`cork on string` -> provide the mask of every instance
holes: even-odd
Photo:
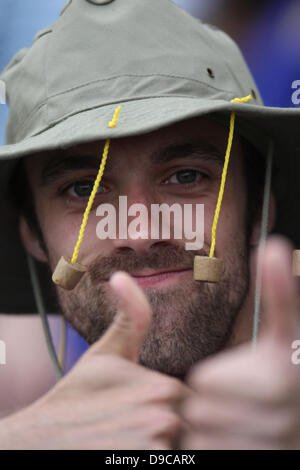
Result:
[[[294,250],[293,253],[293,276],[300,276],[300,250]]]
[[[72,263],[70,258],[62,256],[59,261],[53,274],[52,278],[53,282],[62,287],[68,290],[72,290],[78,283],[88,268],[78,263]]]
[[[195,256],[194,261],[194,279],[198,281],[212,282],[216,283],[220,281],[222,275],[223,269],[223,260],[216,258],[212,258],[205,256]]]
[[[73,252],[72,258],[68,258],[67,256],[62,256],[58,263],[52,276],[53,282],[65,289],[72,290],[78,283],[88,268],[77,262],[80,246],[83,240],[85,230],[90,212],[97,192],[103,175],[108,155],[110,144],[110,139],[107,139],[105,143],[104,149],[98,173],[84,213],[83,218],[78,237],[78,239]],[[121,107],[120,105],[115,112],[112,121],[109,122],[108,126],[113,129],[116,125]]]
[[[226,180],[228,172],[228,166],[232,147],[235,123],[235,112],[232,110],[230,120],[230,127],[227,148],[223,168],[219,193],[216,207],[212,226],[211,247],[209,257],[201,256],[195,256],[194,261],[194,280],[208,282],[219,282],[223,271],[223,260],[214,257],[215,246],[216,242],[216,232],[223,198]],[[253,98],[249,95],[243,98],[236,98],[231,101],[233,102],[246,102]]]

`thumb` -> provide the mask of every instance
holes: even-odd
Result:
[[[116,272],[111,277],[109,282],[110,286],[119,298],[120,303],[118,311],[112,323],[101,339],[96,342],[90,349],[90,353],[95,354],[116,354],[137,363],[141,346],[150,324],[152,316],[151,307],[145,295],[134,280],[126,272]]]
[[[295,333],[295,328],[297,328],[297,296],[295,280],[292,275],[292,264],[291,259],[292,247],[286,240],[277,236],[269,239],[266,244],[263,261],[262,280],[262,298],[264,315],[267,323],[268,335],[272,335],[273,338],[281,342],[290,342],[292,337]]]

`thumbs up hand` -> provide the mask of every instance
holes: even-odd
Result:
[[[151,309],[146,297],[136,283],[125,273],[116,273],[111,278],[110,285],[120,300],[120,308],[114,320],[104,336],[85,353],[70,372],[46,395],[34,404],[17,414],[0,421],[0,448],[11,449],[169,449],[178,433],[184,425],[176,410],[177,405],[190,390],[178,380],[145,368],[137,363],[141,346],[151,321]]]
[[[295,354],[293,343],[300,338],[300,312],[297,302],[296,281],[292,278],[291,259],[291,247],[283,240],[275,236],[267,242],[263,262],[263,273],[262,296],[264,325],[255,348],[249,343],[221,353],[200,363],[191,372],[188,382],[197,395],[186,399],[181,409],[182,417],[191,425],[191,430],[181,437],[181,449],[300,449],[300,367],[292,358]]]
[[[87,354],[92,355],[114,354],[137,363],[141,346],[150,324],[152,315],[151,309],[146,297],[136,283],[125,273],[120,272],[113,275],[110,280],[110,285],[119,297],[121,306],[112,324],[104,336],[90,348]]]

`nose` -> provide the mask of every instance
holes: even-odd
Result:
[[[151,213],[151,205],[157,203],[154,195],[149,188],[136,187],[128,189],[126,196],[119,196],[119,205],[117,213],[117,236],[113,243],[114,248],[118,250],[123,250],[130,249],[140,253],[147,253],[152,247],[165,242],[161,240],[161,234],[156,222],[152,220]]]

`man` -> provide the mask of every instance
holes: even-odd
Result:
[[[21,307],[25,313],[33,306],[22,277],[25,269],[20,240],[15,236],[18,223],[22,243],[28,253],[54,270],[61,255],[72,256],[84,212],[97,175],[104,144],[110,143],[105,171],[88,220],[78,259],[88,269],[72,292],[56,287],[60,311],[92,346],[67,376],[35,404],[0,422],[2,448],[169,449],[184,448],[299,448],[299,371],[291,361],[291,343],[300,336],[296,307],[296,294],[286,242],[276,239],[267,243],[257,279],[255,265],[249,262],[259,243],[273,227],[296,242],[300,239],[295,215],[298,192],[296,158],[299,147],[296,111],[263,108],[259,94],[237,48],[226,35],[192,18],[168,1],[73,0],[67,3],[57,23],[40,33],[31,50],[21,51],[0,76],[7,85],[11,114],[7,130],[8,143],[0,151],[5,223],[1,234],[11,272],[3,274],[10,282],[2,285],[3,307],[11,303],[12,290],[18,289]],[[188,237],[155,238],[141,221],[138,236],[121,237],[118,225],[116,237],[103,240],[96,236],[98,223],[97,206],[104,204],[120,205],[120,196],[126,196],[129,207],[136,202],[149,210],[152,204],[204,205],[204,246],[195,252],[184,249]],[[236,112],[236,127],[216,237],[216,257],[224,260],[220,282],[196,282],[193,277],[194,255],[209,256],[213,237],[211,233],[226,162],[230,111]],[[259,304],[260,274],[263,288],[262,334],[254,351],[251,346],[254,299]],[[274,194],[270,194],[270,175],[274,148]],[[252,104],[231,102],[252,95]],[[13,246],[14,253],[7,250],[8,239]],[[112,119],[121,103],[118,119]],[[41,296],[34,283],[38,304]],[[47,291],[52,293],[47,275]]]

